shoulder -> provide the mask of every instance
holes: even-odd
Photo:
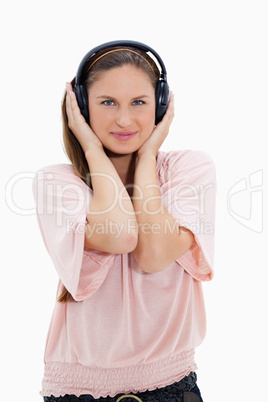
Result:
[[[167,174],[171,174],[177,171],[181,173],[187,174],[194,173],[203,173],[209,171],[215,175],[215,165],[213,160],[209,154],[203,151],[199,150],[186,150],[174,150],[166,152],[159,151],[157,159],[157,169],[160,175]]]
[[[76,174],[72,165],[70,164],[52,164],[54,165],[49,165],[42,167],[41,168],[37,170],[37,173],[43,172],[46,173],[53,173],[57,174],[59,173],[68,174],[73,175],[71,174]]]
[[[65,185],[73,185],[71,184],[77,185],[81,187],[88,187],[85,183],[79,176],[71,164],[57,164],[45,166],[36,171],[36,175],[33,181],[33,187],[38,184],[43,183],[47,185],[53,186],[60,184]]]
[[[79,176],[76,172],[71,164],[55,164],[53,165],[48,165],[41,168],[37,170],[36,175],[37,178],[47,179],[48,180],[53,181],[53,179],[62,177],[62,178],[66,177],[70,179],[77,179],[82,181]]]

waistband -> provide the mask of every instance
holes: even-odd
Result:
[[[41,394],[43,396],[53,396],[57,397],[67,394],[72,394],[78,396],[86,394],[92,395],[95,399],[108,396],[113,397],[118,394],[125,394],[149,391],[170,385],[181,380],[197,369],[194,359],[194,348],[151,363],[132,365],[127,367],[117,368],[111,368],[89,367],[78,364],[59,362],[46,362]]]
[[[155,402],[166,401],[181,402],[185,400],[185,392],[189,395],[190,391],[196,386],[196,382],[197,378],[196,373],[192,372],[187,376],[180,381],[162,388],[158,388],[152,391],[147,391],[139,393],[133,394],[119,394],[114,397],[101,398],[95,399],[90,395],[83,395],[79,397],[72,395],[66,395],[62,397],[44,397],[44,402],[76,402],[80,401],[87,402],[135,402],[135,400],[139,402]]]

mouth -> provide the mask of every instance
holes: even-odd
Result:
[[[111,132],[111,135],[115,138],[121,141],[126,141],[134,137],[137,133],[137,131],[123,131],[121,132]]]

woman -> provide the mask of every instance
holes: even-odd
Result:
[[[78,80],[67,83],[63,104],[64,141],[66,152],[72,163],[45,167],[39,171],[33,185],[37,208],[37,217],[45,245],[54,263],[60,278],[57,299],[48,335],[45,356],[45,371],[42,390],[44,401],[166,401],[197,402],[202,400],[196,381],[194,350],[202,341],[205,335],[205,314],[201,282],[212,279],[214,228],[215,174],[213,162],[205,153],[197,151],[177,151],[163,152],[158,150],[167,136],[174,113],[174,97],[172,93],[162,119],[158,115],[159,90],[162,75],[152,57],[145,51],[146,45],[123,42],[103,45],[100,50],[83,59],[82,85],[86,94],[82,100]]]

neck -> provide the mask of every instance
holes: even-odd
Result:
[[[107,155],[113,164],[116,170],[124,185],[131,184],[133,184],[134,179],[135,165],[136,157],[136,153],[124,154],[117,154],[105,149],[105,151]]]

